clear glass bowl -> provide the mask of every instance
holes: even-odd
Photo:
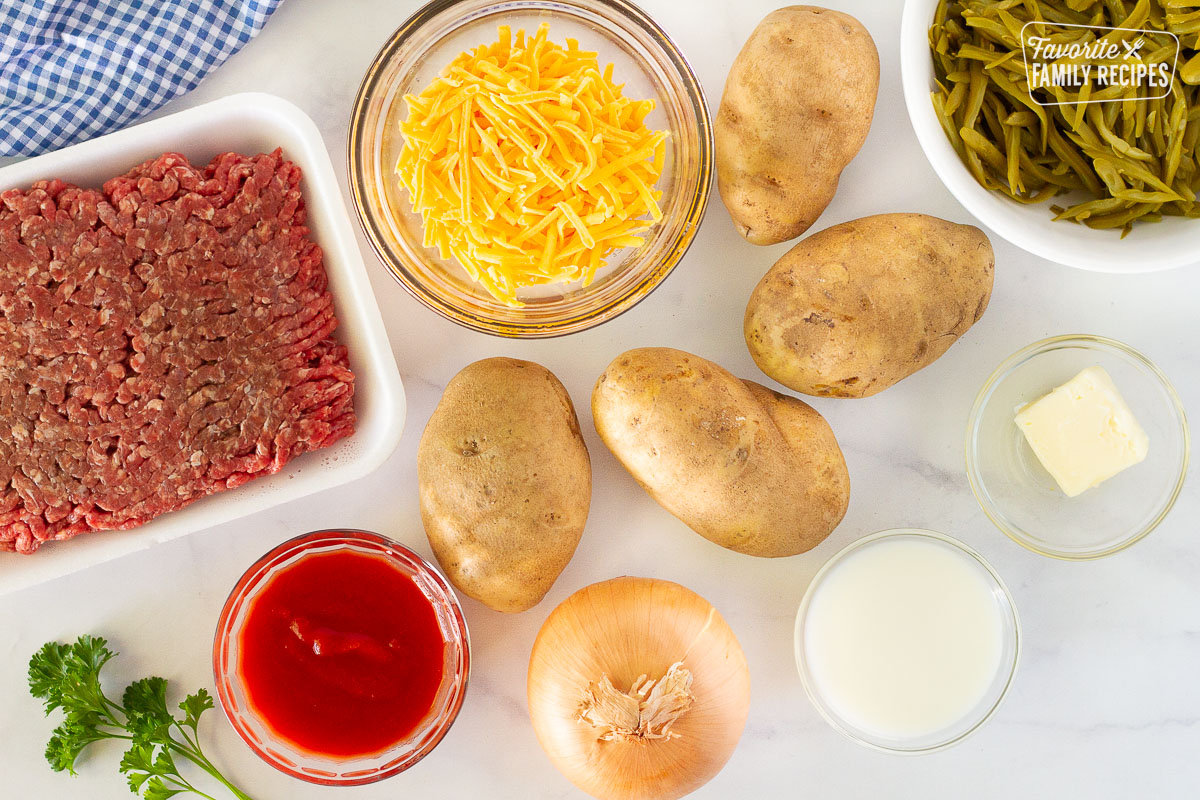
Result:
[[[647,14],[625,0],[436,0],[422,8],[393,34],[367,71],[355,101],[349,131],[349,172],[355,209],[375,252],[398,281],[423,304],[449,319],[477,331],[514,338],[550,337],[581,331],[618,316],[648,295],[674,268],[690,246],[708,202],[713,164],[713,147],[710,117],[702,88],[680,50]],[[533,33],[542,21],[550,24],[550,38],[561,44],[568,36],[579,40],[582,49],[598,51],[601,65],[613,62],[615,81],[625,84],[626,97],[656,100],[657,108],[645,120],[650,128],[669,131],[664,171],[656,186],[663,191],[663,219],[646,234],[643,246],[613,252],[590,286],[578,282],[531,288],[518,293],[525,307],[512,308],[494,299],[453,260],[440,260],[437,250],[423,247],[422,224],[393,170],[404,142],[398,126],[407,112],[402,96],[422,90],[459,52],[495,40],[498,24]]]
[[[966,464],[970,484],[985,513],[1010,538],[1029,549],[1047,556],[1072,560],[1092,559],[1115,553],[1143,538],[1163,520],[1181,493],[1189,458],[1189,434],[1182,402],[1163,372],[1144,355],[1121,342],[1094,335],[1065,335],[1034,343],[1005,360],[982,387],[971,411],[966,438]],[[1074,498],[1066,497],[1038,460],[1014,421],[1017,406],[1036,400],[1089,366],[1104,367],[1150,439],[1147,459]]]
[[[807,694],[818,711],[831,726],[855,742],[882,751],[905,755],[917,755],[945,749],[962,741],[985,724],[999,708],[1015,677],[1020,655],[1021,629],[1013,598],[999,575],[979,553],[956,539],[937,532],[920,529],[894,529],[874,533],[851,543],[828,560],[815,575],[802,600],[796,619],[794,644],[798,669]],[[899,538],[909,538],[935,542],[949,548],[974,566],[990,588],[1003,625],[1003,638],[998,669],[985,694],[972,710],[947,728],[914,738],[889,738],[861,727],[843,717],[823,694],[813,675],[806,645],[806,624],[812,601],[823,581],[848,555],[881,542]]]
[[[348,786],[373,783],[408,769],[432,751],[450,729],[464,701],[470,669],[469,636],[463,612],[450,585],[437,569],[411,550],[383,536],[365,531],[339,529],[313,532],[288,540],[265,554],[242,575],[229,596],[220,615],[213,645],[213,672],[220,704],[237,733],[260,758],[288,775],[319,785]],[[275,574],[308,555],[339,550],[350,550],[387,559],[394,567],[412,578],[432,604],[446,645],[443,677],[430,712],[409,737],[381,753],[361,758],[337,759],[315,755],[283,741],[252,711],[239,679],[239,638],[250,604]]]

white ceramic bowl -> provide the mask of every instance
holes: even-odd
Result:
[[[935,84],[927,33],[939,0],[905,0],[901,26],[900,53],[903,91],[908,112],[920,144],[938,176],[963,206],[988,228],[1015,245],[1042,258],[1085,270],[1115,273],[1135,273],[1156,271],[1200,262],[1200,219],[1166,218],[1162,222],[1139,225],[1122,241],[1118,231],[1098,230],[1067,221],[1053,221],[1049,202],[1025,206],[979,185],[965,167],[940,126],[930,96]]]

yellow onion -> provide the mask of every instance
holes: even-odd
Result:
[[[531,719],[540,744],[556,767],[579,788],[602,800],[671,800],[696,790],[718,773],[732,754],[745,725],[750,700],[749,675],[744,654],[728,624],[708,601],[683,586],[663,580],[623,577],[594,584],[574,593],[553,611],[538,633],[531,656],[527,688]]]

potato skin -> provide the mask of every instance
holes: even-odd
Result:
[[[990,299],[995,262],[990,241],[980,229],[921,214],[883,214],[843,223],[819,232],[798,243],[769,270],[752,293],[744,316],[744,333],[750,353],[764,373],[793,390],[814,396],[870,397],[936,360],[983,315]]]
[[[569,393],[551,372],[538,364],[507,358],[490,358],[468,365],[451,380],[420,438],[417,464],[422,522],[437,560],[457,589],[498,611],[519,613],[540,602],[572,557],[587,521],[591,492],[591,464]]]
[[[841,172],[861,149],[870,127],[879,85],[879,56],[872,37],[857,19],[847,14],[813,6],[790,6],[771,12],[759,23],[737,56],[728,75],[714,127],[719,192],[740,234],[752,244],[767,245],[791,240],[807,230],[830,203],[836,191]]]
[[[742,381],[712,362],[669,347],[630,350],[611,362],[592,390],[592,413],[600,437],[632,476],[658,503],[706,539],[737,552],[764,557],[784,557],[804,552],[821,543],[843,518],[849,501],[849,478],[842,452],[826,420],[807,404],[749,381]]]

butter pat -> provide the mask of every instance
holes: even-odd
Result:
[[[1017,410],[1015,421],[1041,463],[1068,497],[1074,497],[1145,459],[1148,451],[1148,438],[1105,370],[1097,366],[1087,368],[1040,399]]]

